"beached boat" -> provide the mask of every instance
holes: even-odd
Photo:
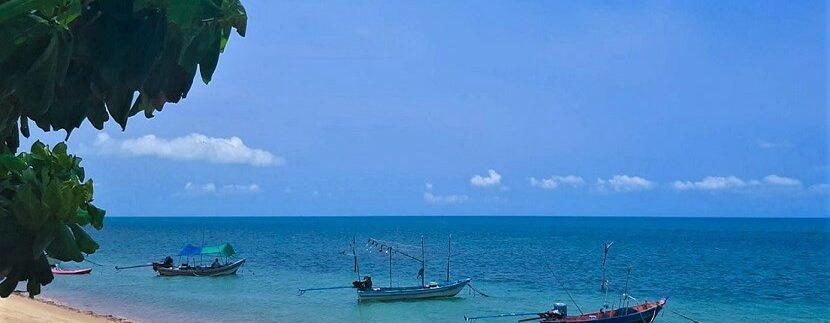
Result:
[[[462,280],[441,284],[433,282],[425,286],[399,287],[378,287],[366,289],[357,289],[358,299],[361,301],[389,301],[419,299],[440,298],[454,297],[465,287],[470,283],[471,279],[467,278]]]
[[[55,267],[51,267],[51,272],[55,275],[77,275],[90,274],[92,270],[92,268],[75,269],[63,269]]]

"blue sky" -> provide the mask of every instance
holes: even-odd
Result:
[[[510,1],[397,2],[383,1],[245,1],[249,16],[248,36],[232,38],[210,85],[196,84],[186,100],[167,107],[153,119],[132,118],[123,134],[114,122],[99,133],[87,123],[69,139],[70,148],[84,157],[87,171],[96,181],[96,201],[115,215],[512,215],[828,216],[830,191],[828,176],[828,9],[823,1],[775,2],[672,1],[668,2]],[[54,145],[64,135],[35,133],[36,137]]]

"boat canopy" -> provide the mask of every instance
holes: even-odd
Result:
[[[233,247],[228,243],[223,244],[214,246],[204,246],[200,247],[189,244],[184,247],[179,254],[179,256],[186,256],[209,255],[218,255],[222,256],[227,257],[231,256],[235,254]]]

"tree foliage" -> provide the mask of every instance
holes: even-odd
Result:
[[[20,134],[29,138],[30,121],[45,131],[64,130],[68,136],[86,120],[100,130],[110,118],[125,129],[129,117],[142,113],[149,119],[168,102],[175,103],[186,97],[198,69],[202,82],[209,83],[233,29],[241,36],[245,35],[247,16],[239,0],[0,0],[0,280],[0,296],[7,297],[19,281],[28,281],[27,289],[32,296],[53,279],[45,254],[63,261],[82,261],[85,254],[93,253],[99,246],[83,229],[89,224],[96,229],[102,229],[104,211],[91,204],[93,199],[92,180],[86,180],[78,157],[68,154],[64,142],[51,149],[37,141],[28,153],[17,154]]]
[[[188,94],[198,67],[203,82],[209,82],[215,70],[220,53],[225,49],[233,27],[241,36],[245,34],[247,19],[244,9],[237,0],[0,0],[0,98],[0,132],[5,135],[7,146],[17,148],[18,131],[28,137],[30,120],[45,131],[65,129],[68,135],[86,119],[99,130],[110,117],[125,129],[128,118],[142,112],[149,118],[167,102],[177,102]]]
[[[0,268],[4,268],[5,279],[0,285],[0,296],[7,297],[20,281],[28,280],[27,288],[33,295],[39,293],[41,285],[49,284],[53,277],[44,252],[53,258],[64,261],[83,261],[83,254],[92,254],[100,247],[83,229],[88,225],[101,230],[105,212],[92,204],[93,180],[85,180],[85,170],[80,166],[81,158],[67,154],[66,143],[59,143],[51,150],[39,141],[31,147],[31,153],[9,154],[0,155],[0,251]]]

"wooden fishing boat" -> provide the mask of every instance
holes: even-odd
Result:
[[[116,270],[144,267],[152,267],[154,271],[158,272],[160,276],[180,276],[203,277],[211,277],[231,275],[236,274],[239,269],[245,264],[245,259],[234,260],[230,259],[235,255],[235,251],[229,243],[213,246],[196,246],[189,244],[182,249],[178,255],[181,261],[179,265],[175,267],[173,257],[167,256],[162,262],[154,262],[146,264],[122,267],[116,266]],[[202,259],[207,257],[209,259],[214,258],[213,262],[209,265],[202,265]],[[195,261],[196,265],[189,265]]]
[[[419,299],[440,298],[454,297],[465,287],[470,283],[471,278],[460,280],[444,284],[432,283],[425,286],[401,287],[385,287],[365,289],[358,289],[357,292],[359,301],[389,301]]]
[[[92,268],[75,269],[63,269],[55,267],[51,267],[51,272],[55,275],[77,275],[90,274],[92,270]]]
[[[576,322],[616,323],[652,323],[662,309],[666,302],[665,298],[655,302],[647,302],[629,307],[616,309],[607,311],[602,311],[575,316],[568,316],[554,311],[550,311],[539,317],[540,322],[545,323]]]
[[[553,308],[549,311],[541,313],[516,313],[474,317],[465,317],[465,321],[471,322],[478,319],[489,318],[517,316],[536,316],[519,320],[519,322],[537,321],[541,323],[650,323],[654,322],[657,316],[666,304],[665,298],[658,301],[654,302],[645,302],[633,306],[620,308],[612,310],[596,312],[570,316],[567,313],[567,308],[565,304],[561,303],[556,303]]]
[[[158,267],[157,270],[160,276],[184,276],[207,277],[223,276],[236,274],[240,267],[245,263],[245,259],[241,259],[230,263],[212,267],[208,266],[182,267],[183,266],[168,268],[162,267]]]
[[[354,270],[359,280],[352,282],[352,286],[346,286],[300,289],[298,294],[302,295],[308,291],[314,291],[352,288],[357,289],[358,302],[377,301],[387,301],[418,300],[455,297],[463,289],[468,286],[481,295],[488,296],[470,286],[471,278],[454,281],[450,280],[451,236],[448,242],[448,252],[446,272],[446,280],[441,283],[435,282],[425,283],[425,258],[423,237],[421,241],[421,257],[403,251],[400,245],[371,238],[367,241],[368,250],[376,250],[380,253],[387,255],[389,260],[389,287],[382,287],[374,286],[370,275],[361,279],[357,256],[355,239],[352,238],[351,249],[354,260]],[[421,283],[415,286],[399,287],[393,287],[392,264],[394,254],[416,261],[421,265],[417,276]]]

